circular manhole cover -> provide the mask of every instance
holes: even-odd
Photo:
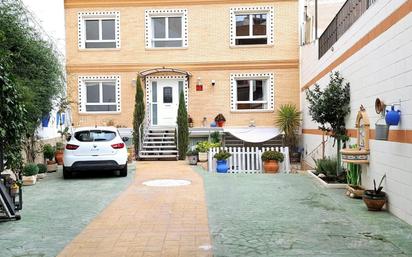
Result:
[[[192,182],[188,180],[170,179],[158,179],[156,180],[149,180],[142,183],[144,185],[154,187],[173,187],[190,185],[191,183]]]

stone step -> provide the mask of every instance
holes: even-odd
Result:
[[[176,155],[149,155],[139,154],[139,158],[144,159],[170,159],[177,160],[178,156]]]
[[[175,134],[176,133],[166,132],[162,133],[158,132],[149,132],[145,135],[150,136],[174,136]]]
[[[146,155],[149,154],[175,154],[179,152],[176,150],[143,150],[139,152],[141,153],[140,154]]]
[[[175,149],[176,147],[176,145],[143,145],[143,148],[164,148],[162,149],[168,148]]]
[[[175,141],[145,141],[144,140],[143,145],[162,145],[171,144],[175,145]]]

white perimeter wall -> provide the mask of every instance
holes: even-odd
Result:
[[[390,129],[403,130],[412,130],[412,14],[409,14],[377,38],[364,47],[336,68],[334,71],[340,71],[343,77],[351,83],[351,113],[347,120],[347,129],[355,129],[355,118],[361,104],[366,108],[371,124],[371,129],[375,128],[374,123],[379,119],[379,115],[374,112],[374,99],[379,98],[387,104],[400,103],[400,108],[402,112],[400,125]],[[388,193],[389,201],[389,210],[402,219],[412,224],[412,144],[385,141],[371,140],[371,148],[370,165],[363,165],[363,171],[362,178],[364,186],[370,188],[373,184],[373,179],[379,180],[385,173],[388,177],[384,183],[384,190]],[[301,47],[301,88],[338,57],[406,1],[402,0],[377,0],[375,4],[342,36],[334,46],[334,51],[329,50],[321,60],[317,59],[318,48],[317,43]],[[309,115],[305,98],[305,92],[301,92],[301,101],[304,129],[315,129],[319,126],[314,123]],[[321,143],[321,136],[305,134],[302,137],[302,144],[307,154]],[[334,155],[336,151],[332,146],[334,141],[330,140],[327,145],[327,155]],[[317,82],[323,87],[329,82],[329,74]]]

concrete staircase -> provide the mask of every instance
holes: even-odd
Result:
[[[139,158],[145,160],[157,160],[161,159],[178,160],[178,153],[175,135],[176,127],[148,127],[145,131],[142,144],[142,148],[139,153]]]

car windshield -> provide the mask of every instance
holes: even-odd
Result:
[[[112,131],[98,130],[89,130],[85,131],[82,131],[76,132],[74,136],[78,141],[83,142],[88,142],[105,141],[109,141],[113,140],[116,136],[116,133]]]

